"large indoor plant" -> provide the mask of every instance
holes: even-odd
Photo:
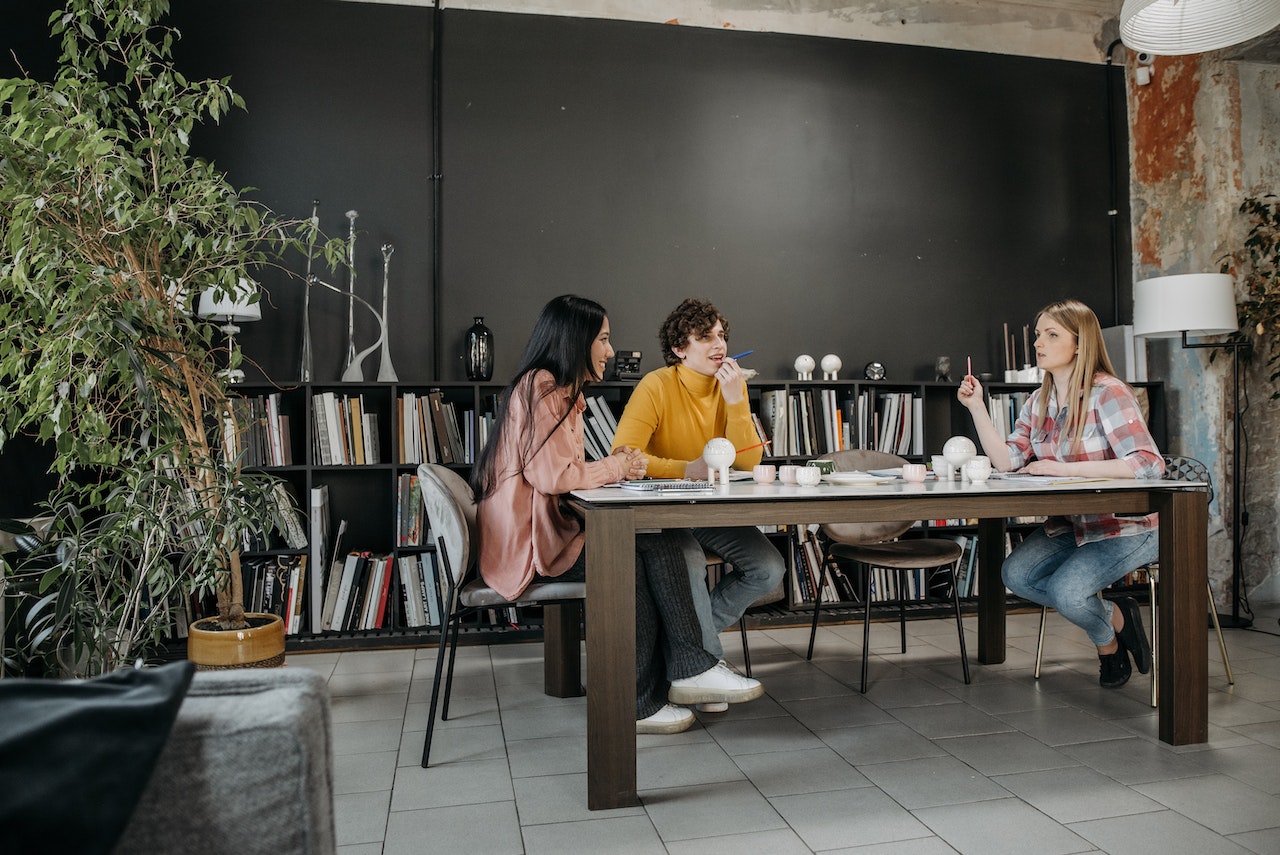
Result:
[[[222,625],[244,626],[238,552],[244,533],[268,521],[270,478],[247,472],[221,454],[224,431],[235,430],[223,368],[241,361],[192,310],[204,288],[232,291],[262,265],[278,263],[290,249],[306,250],[314,237],[313,221],[285,221],[244,197],[214,165],[192,154],[189,138],[195,128],[242,104],[225,80],[188,80],[174,67],[171,48],[177,33],[161,24],[169,0],[70,0],[49,21],[62,52],[52,82],[20,77],[0,82],[0,454],[19,436],[34,437],[49,448],[58,485],[40,511],[52,519],[45,549],[24,560],[5,562],[21,596],[21,649],[5,651],[25,663],[48,661],[57,650],[89,672],[109,668],[149,652],[170,631],[171,615],[189,595],[216,588]],[[331,265],[343,263],[342,242],[330,241],[321,248]]]
[[[1270,382],[1275,386],[1280,378],[1280,350],[1276,337],[1280,330],[1280,198],[1272,194],[1246,197],[1238,211],[1249,229],[1240,248],[1223,260],[1221,272],[1235,275],[1244,292],[1239,304],[1239,311],[1242,333],[1250,343],[1249,355],[1266,353]],[[1272,398],[1280,398],[1280,386],[1273,391]]]

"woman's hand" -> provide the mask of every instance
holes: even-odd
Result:
[[[743,399],[744,389],[744,377],[741,369],[735,360],[725,357],[714,375],[719,382],[721,393],[726,403],[731,405],[739,403]]]
[[[638,480],[644,478],[647,472],[648,458],[639,450],[624,446],[616,450],[613,455],[623,457],[623,480]]]
[[[971,410],[975,408],[984,406],[983,387],[977,378],[971,374],[967,374],[960,383],[957,393],[958,400],[962,405]]]
[[[1061,477],[1072,475],[1070,464],[1062,461],[1037,459],[1030,462],[1019,471],[1028,475],[1057,476]]]

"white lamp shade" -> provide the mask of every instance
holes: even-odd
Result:
[[[1134,290],[1134,335],[1155,338],[1180,337],[1184,331],[1191,336],[1218,335],[1237,331],[1239,326],[1232,277],[1226,274],[1205,274],[1174,275],[1150,278],[1138,281]]]
[[[1120,38],[1130,50],[1161,55],[1181,55],[1201,53],[1232,46],[1266,33],[1280,24],[1280,0],[1125,0],[1120,14]]]
[[[197,313],[201,318],[233,321],[231,322],[256,321],[261,319],[261,304],[256,298],[258,293],[256,285],[251,281],[242,277],[239,281],[234,293],[228,293],[215,287],[207,289],[201,294]]]

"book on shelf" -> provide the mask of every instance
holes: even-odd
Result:
[[[442,392],[437,389],[428,393],[428,398],[436,444],[439,456],[439,463],[447,465],[459,462],[454,456],[447,422],[449,418],[446,410]]]
[[[348,412],[351,434],[351,461],[362,466],[367,462],[365,453],[363,395],[348,398]]]
[[[287,546],[292,549],[302,549],[308,545],[308,537],[303,518],[289,484],[284,481],[278,480],[273,483],[268,495],[273,521],[277,530],[282,536]]]

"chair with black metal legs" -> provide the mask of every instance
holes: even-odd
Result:
[[[1165,480],[1204,482],[1209,488],[1207,501],[1211,503],[1214,497],[1212,476],[1207,466],[1197,459],[1183,456],[1165,455]],[[1150,690],[1150,705],[1155,708],[1158,704],[1158,623],[1157,590],[1159,570],[1158,563],[1146,566],[1151,610],[1152,654],[1152,676]],[[1229,684],[1235,684],[1227,650],[1214,603],[1211,585],[1207,585],[1208,601],[1208,611],[1214,627]],[[1040,676],[1048,608],[1042,607],[1036,655],[1034,676],[1037,680]]]
[[[829,578],[829,564],[834,563],[843,570],[847,568],[861,578],[861,596],[864,604],[862,666],[860,692],[865,693],[867,688],[870,633],[871,578],[870,567],[882,567],[896,572],[901,644],[901,653],[906,653],[905,603],[902,594],[903,573],[918,570],[944,571],[950,574],[950,598],[956,621],[964,680],[967,685],[971,680],[956,580],[956,569],[964,549],[955,541],[939,538],[899,538],[913,526],[914,520],[873,523],[823,524],[822,531],[831,541],[822,569],[819,591]],[[834,471],[863,471],[895,468],[909,461],[895,455],[871,450],[849,450],[834,453],[823,459],[832,460]],[[819,595],[815,600],[807,659],[812,659],[822,600]]]
[[[421,766],[428,767],[442,678],[444,686],[441,720],[448,720],[449,703],[461,618],[480,610],[513,606],[541,605],[550,608],[562,603],[573,603],[580,607],[585,594],[585,582],[536,581],[530,584],[517,600],[507,600],[483,582],[477,568],[478,546],[476,522],[476,504],[470,486],[454,471],[436,464],[420,464],[417,473],[430,529],[436,536],[437,554],[442,570],[441,581],[446,588],[438,594],[442,623]],[[448,659],[447,676],[444,672],[446,654]]]

